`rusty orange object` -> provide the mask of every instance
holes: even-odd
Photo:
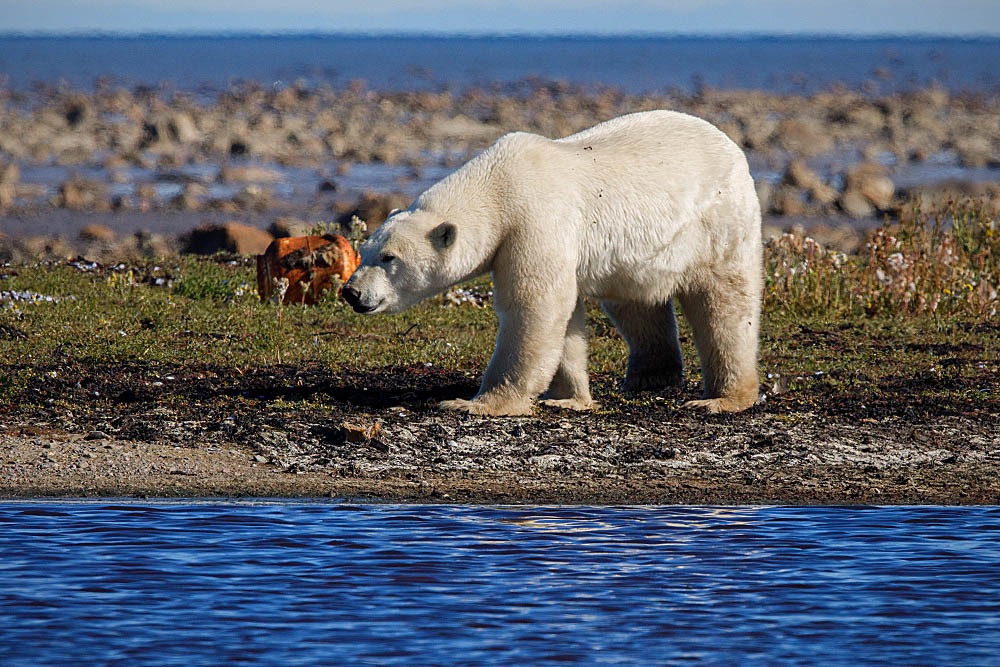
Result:
[[[275,239],[262,254],[257,256],[257,279],[259,296],[263,300],[270,298],[279,288],[277,284],[283,279],[287,280],[287,288],[282,300],[282,304],[314,304],[323,291],[333,286],[335,275],[339,276],[341,282],[345,282],[359,265],[360,259],[347,239],[338,234],[328,234],[321,236],[290,237]]]

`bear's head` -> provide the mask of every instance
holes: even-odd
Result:
[[[418,209],[393,213],[360,248],[360,265],[343,287],[342,294],[356,312],[371,314],[382,312],[397,313],[428,297],[443,291],[463,278],[455,252],[458,230],[456,225],[433,213]]]

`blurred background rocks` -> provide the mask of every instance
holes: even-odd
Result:
[[[185,92],[103,87],[89,93],[48,87],[26,94],[0,93],[0,223],[5,256],[106,249],[109,254],[137,235],[175,240],[165,244],[127,243],[129,253],[176,248],[199,253],[212,245],[193,230],[239,223],[263,232],[285,218],[346,223],[355,215],[367,221],[370,232],[394,209],[407,207],[416,195],[507,132],[524,130],[558,138],[624,113],[660,108],[690,112],[714,123],[747,151],[767,225],[787,229],[796,224],[838,231],[829,235],[850,245],[873,223],[892,218],[913,198],[927,206],[969,196],[979,197],[993,214],[1000,213],[1000,104],[995,94],[952,94],[938,87],[879,96],[843,89],[800,95],[702,88],[693,93],[629,94],[616,90],[533,80],[506,93],[473,88],[460,92],[378,92],[355,86],[342,88],[291,86],[276,90],[250,82],[199,98]],[[252,247],[227,228],[216,245],[227,249]],[[112,241],[83,229],[96,223],[112,231]],[[58,237],[45,243],[26,240],[33,236]]]

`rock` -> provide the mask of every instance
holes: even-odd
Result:
[[[762,115],[749,115],[743,119],[743,124],[742,128],[744,139],[744,147],[762,151],[768,150],[770,141],[774,135],[777,128],[777,124],[774,120]]]
[[[755,189],[762,211],[767,212],[771,210],[772,206],[771,204],[775,189],[774,185],[768,181],[764,180],[759,180],[755,182]]]
[[[372,232],[385,221],[392,210],[407,208],[413,199],[400,193],[380,194],[365,192],[356,203],[354,207],[344,212],[339,216],[338,221],[341,225],[348,225],[354,215],[366,222],[368,234]]]
[[[201,206],[201,198],[207,194],[207,189],[202,185],[198,183],[188,183],[183,189],[181,193],[173,198],[170,202],[170,207],[177,210],[198,210]]]
[[[273,240],[272,235],[265,231],[239,222],[229,222],[222,224],[209,224],[198,227],[181,237],[182,252],[194,254],[210,255],[220,251],[231,252],[242,255],[251,255],[262,254]]]
[[[438,116],[434,117],[427,132],[433,137],[440,139],[456,139],[466,141],[493,141],[502,134],[502,129],[496,126],[478,121],[461,114],[450,118]]]
[[[269,192],[256,185],[252,184],[246,186],[234,195],[231,201],[243,210],[250,210],[265,211],[270,205],[271,201],[271,197]]]
[[[9,208],[13,205],[17,195],[17,189],[14,184],[6,183],[2,183],[0,186],[0,210]]]
[[[867,197],[857,190],[851,189],[842,193],[838,202],[840,208],[848,215],[854,218],[866,218],[875,215],[875,209]]]
[[[726,134],[730,139],[732,141],[738,145],[743,145],[744,141],[744,134],[742,129],[738,123],[734,121],[726,121],[718,123],[718,128]]]
[[[877,209],[886,210],[892,206],[893,197],[895,193],[895,187],[891,179],[886,176],[886,168],[882,165],[875,163],[861,163],[850,168],[847,173],[845,191],[855,192],[863,196]]]
[[[194,143],[200,139],[200,134],[193,120],[187,113],[177,112],[169,119],[167,127],[173,139],[179,143]]]
[[[236,167],[224,167],[220,172],[218,177],[220,181],[228,183],[273,183],[283,181],[285,177],[281,172],[261,166],[238,166]]]
[[[335,192],[338,188],[336,183],[331,179],[324,179],[318,186],[318,192]]]
[[[803,215],[806,211],[802,191],[797,188],[785,185],[779,188],[775,194],[772,201],[772,211],[776,214],[780,215],[793,216]]]
[[[169,148],[159,155],[156,161],[156,166],[161,169],[168,169],[180,167],[185,164],[187,157],[185,153],[173,148]]]
[[[60,186],[58,194],[54,201],[55,205],[64,208],[76,210],[95,207],[100,202],[107,202],[107,185],[97,181],[75,178],[66,181]]]
[[[135,193],[140,202],[154,202],[158,199],[158,195],[155,185],[148,183],[137,184],[135,189]]]
[[[108,439],[108,435],[104,432],[99,430],[95,430],[87,433],[84,437],[85,440],[103,440]]]
[[[834,143],[830,131],[820,121],[809,118],[789,118],[781,121],[778,125],[776,133],[778,145],[791,153],[808,157],[819,155],[833,149]]]
[[[821,178],[801,160],[793,160],[789,164],[782,182],[806,190],[810,200],[821,205],[828,206],[836,202],[837,194],[835,189],[823,182]]]
[[[173,144],[187,144],[194,143],[200,140],[201,135],[190,116],[183,112],[166,112],[155,114],[143,124],[143,135],[139,143],[139,148],[164,147]]]
[[[858,231],[849,225],[834,225],[819,224],[811,226],[806,233],[810,237],[826,248],[833,249],[850,254],[856,252],[862,241],[862,236]]]
[[[825,207],[829,207],[835,203],[837,199],[837,193],[836,189],[823,183],[821,183],[808,190],[810,200]]]
[[[342,425],[342,432],[347,442],[354,443],[361,443],[370,441],[378,436],[381,432],[382,427],[381,422],[377,422],[367,425],[344,422]]]
[[[860,189],[861,193],[865,196],[880,210],[887,210],[891,208],[895,191],[893,181],[887,177],[879,177],[870,179],[863,184]]]
[[[7,164],[0,168],[0,185],[17,185],[20,181],[20,171],[18,165],[11,163],[12,164]]]
[[[112,211],[132,210],[134,206],[131,198],[126,195],[114,195],[111,199],[110,203]]]
[[[51,239],[44,237],[36,236],[15,239],[9,242],[4,244],[4,248],[0,252],[0,257],[3,261],[18,264],[26,263],[37,259],[45,255],[45,246]]]
[[[168,238],[160,234],[155,234],[144,230],[140,230],[135,233],[130,240],[132,245],[141,257],[146,258],[162,258],[175,255],[177,251],[173,244],[174,238]]]
[[[783,178],[783,183],[805,189],[809,189],[822,182],[819,176],[801,160],[796,159],[789,163]]]
[[[954,140],[954,145],[960,162],[962,166],[970,168],[1000,165],[1000,156],[988,137],[980,135],[967,135]]]
[[[106,158],[103,164],[104,168],[108,170],[115,170],[124,169],[129,166],[129,161],[127,160],[121,155],[114,153]]]
[[[913,106],[919,108],[943,109],[949,104],[950,98],[949,92],[936,83],[929,87],[914,93],[912,97]]]
[[[115,232],[108,226],[100,223],[94,223],[85,226],[79,232],[79,238],[84,241],[93,242],[109,243],[113,242],[116,236]]]
[[[212,210],[227,214],[237,214],[241,211],[241,207],[232,201],[219,199],[214,199],[208,202],[208,207]]]
[[[310,235],[316,224],[305,221],[300,219],[287,217],[278,217],[268,228],[268,232],[276,238],[281,238],[303,236]]]

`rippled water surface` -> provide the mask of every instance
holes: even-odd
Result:
[[[339,504],[239,503],[112,504],[0,502],[0,664],[89,664],[370,663],[374,664],[592,662],[658,663],[689,660],[733,664],[999,664],[1000,636],[1000,508],[967,507],[817,508],[364,506]]]

